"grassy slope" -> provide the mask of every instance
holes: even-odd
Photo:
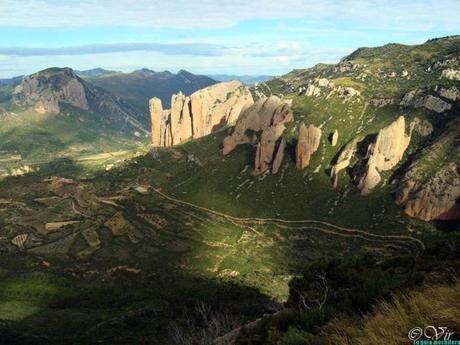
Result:
[[[0,298],[0,314],[14,316],[12,338],[27,331],[42,334],[45,324],[48,336],[75,336],[101,339],[107,343],[124,343],[154,338],[158,343],[171,344],[169,330],[175,317],[186,324],[180,309],[190,310],[203,295],[212,308],[233,305],[231,313],[247,320],[260,316],[267,308],[271,299],[281,300],[286,299],[288,278],[300,273],[305,264],[324,257],[345,256],[361,251],[368,251],[386,255],[406,250],[391,243],[373,243],[354,236],[350,238],[322,232],[312,228],[294,230],[259,224],[250,229],[188,207],[172,207],[170,202],[154,194],[142,195],[131,190],[126,199],[120,202],[122,207],[96,209],[98,215],[92,224],[103,239],[103,246],[87,261],[78,261],[75,255],[81,247],[81,236],[72,244],[69,256],[73,260],[45,257],[52,265],[47,266],[38,258],[17,250],[7,243],[15,233],[34,232],[29,226],[14,223],[18,216],[16,208],[1,210],[0,226],[10,231],[1,244],[12,251],[4,254]],[[341,99],[308,98],[291,93],[289,97],[293,98],[296,120],[285,133],[290,145],[281,170],[277,175],[255,177],[251,175],[254,147],[240,146],[228,157],[221,156],[221,145],[227,129],[177,147],[176,152],[167,150],[137,158],[124,166],[101,174],[95,180],[83,181],[97,196],[110,196],[137,184],[148,185],[159,188],[168,195],[236,216],[270,217],[323,220],[339,225],[360,228],[373,233],[423,236],[426,229],[432,229],[432,225],[405,217],[393,201],[388,184],[366,197],[361,197],[345,173],[341,173],[338,191],[331,189],[327,171],[341,145],[347,142],[361,126],[363,135],[374,133],[401,114],[395,105],[379,108],[369,105],[364,113],[365,121],[360,116],[365,103],[342,103]],[[0,185],[0,198],[15,199],[26,204],[38,218],[49,219],[51,210],[36,202],[34,198],[53,195],[41,181],[47,175],[58,171],[66,177],[79,177],[79,168],[72,166],[67,170],[50,167],[21,179],[9,179]],[[323,126],[322,144],[308,168],[302,171],[295,169],[292,154],[299,120]],[[127,236],[112,237],[103,223],[119,209],[143,236],[140,242],[132,243]],[[158,317],[132,316],[123,321],[90,330],[94,323],[116,317],[125,317],[132,311],[146,306],[169,312]],[[139,275],[121,273],[114,278],[107,277],[107,270],[117,265],[126,265],[143,270]],[[167,220],[167,227],[156,229],[143,220],[139,213],[157,215]],[[81,232],[80,226],[70,226],[63,231],[39,236],[44,242],[52,242],[57,237]],[[339,144],[333,149],[326,137],[335,129],[339,129]],[[353,78],[336,75],[342,85],[363,83]],[[290,76],[288,81],[277,81],[280,92],[293,87]],[[54,206],[58,216],[71,211],[68,204]],[[409,115],[432,119],[434,115],[417,109]],[[328,73],[328,66],[315,66],[314,73]],[[411,149],[415,151],[423,139],[415,137]],[[297,83],[306,83],[304,76],[299,76]],[[233,278],[231,271],[239,272]]]

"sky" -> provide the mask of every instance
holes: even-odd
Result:
[[[29,74],[48,67],[70,67],[81,70],[99,67],[126,72],[141,68],[147,68],[158,71],[167,70],[174,72],[185,69],[197,74],[280,75],[296,68],[306,68],[320,62],[334,63],[361,46],[377,46],[389,43],[419,44],[431,38],[460,34],[460,0],[414,0],[410,1],[346,0],[169,0],[0,0],[0,78]]]

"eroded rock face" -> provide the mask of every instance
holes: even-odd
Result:
[[[456,87],[454,86],[447,89],[442,88],[439,93],[440,95],[441,96],[452,101],[456,101],[460,99],[460,90]]]
[[[435,219],[446,220],[460,219],[460,205],[458,201],[460,197],[460,167],[455,159],[460,153],[460,148],[458,144],[460,140],[460,120],[456,120],[449,125],[446,132],[433,142],[433,144],[425,148],[415,157],[413,161],[395,181],[395,196],[397,204],[403,206],[406,214],[427,221]],[[426,172],[435,170],[433,174]]]
[[[353,164],[353,160],[355,156],[357,149],[357,144],[362,138],[358,137],[353,140],[347,143],[343,148],[337,160],[336,164],[332,166],[330,176],[333,187],[336,188],[338,184],[338,175],[340,171],[348,167]]]
[[[361,194],[366,195],[379,183],[381,179],[379,171],[386,171],[391,169],[397,165],[401,160],[405,151],[409,145],[410,139],[410,135],[406,135],[405,130],[405,120],[402,115],[395,121],[378,132],[376,139],[368,146],[367,154],[364,160],[356,168],[355,178],[358,183],[358,187],[361,191]]]
[[[336,146],[337,144],[339,134],[337,130],[336,130],[332,133],[331,140],[331,144],[332,146]]]
[[[427,120],[422,120],[416,117],[410,124],[410,131],[416,131],[419,135],[423,136],[427,136],[432,134],[433,130],[433,127],[431,123]]]
[[[396,202],[404,207],[405,213],[410,216],[419,218],[425,221],[429,221],[435,219],[443,220],[460,219],[460,205],[456,201],[460,196],[460,179],[459,168],[455,163],[451,163],[436,172],[434,176],[430,177],[427,181],[421,183],[415,178],[411,178],[411,170],[406,174],[396,193]]]
[[[82,109],[88,110],[89,107],[84,86],[81,79],[69,68],[62,69],[51,69],[43,71],[27,76],[23,80],[15,89],[12,95],[12,100],[15,104],[33,107],[38,113],[60,113],[59,103],[67,103]]]
[[[298,139],[296,149],[296,165],[298,169],[303,169],[309,165],[310,160],[311,156],[318,148],[320,143],[321,133],[321,129],[313,125],[306,127],[304,123],[300,124]]]
[[[413,90],[406,94],[403,98],[400,103],[401,106],[418,108],[423,107],[429,110],[433,111],[437,113],[442,113],[451,109],[453,105],[437,97],[419,90]]]
[[[254,143],[256,139],[255,132],[261,132],[260,140],[257,144],[254,174],[261,174],[269,170],[273,173],[277,172],[284,156],[285,141],[280,139],[285,127],[285,123],[289,122],[293,120],[293,114],[289,104],[274,95],[268,98],[262,98],[244,111],[239,118],[231,135],[227,136],[224,140],[223,149],[223,154],[226,155],[233,151],[237,145],[248,143]]]
[[[237,81],[231,81],[213,85],[193,93],[189,98],[181,92],[172,96],[171,105],[171,110],[163,110],[161,102],[157,97],[150,100],[150,107],[152,130],[152,144],[156,146],[173,146],[191,138],[198,138],[207,135],[220,128],[230,123],[236,121],[241,112],[253,104],[253,100],[249,90]]]
[[[286,141],[283,137],[281,140],[278,148],[275,155],[275,159],[273,160],[272,169],[272,173],[275,174],[279,171],[280,168],[284,158],[284,154],[286,147]]]

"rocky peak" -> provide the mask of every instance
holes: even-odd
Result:
[[[317,151],[320,143],[321,135],[321,129],[313,125],[309,125],[308,128],[303,122],[299,129],[298,139],[296,149],[296,165],[298,169],[303,169],[309,165],[312,154]]]
[[[256,152],[256,156],[254,164],[255,169],[254,172],[256,175],[264,173],[271,170],[275,174],[278,170],[284,157],[284,152],[286,144],[281,136],[285,128],[285,123],[289,122],[293,120],[293,114],[289,104],[276,96],[272,96],[268,98],[262,98],[244,111],[239,118],[231,135],[227,136],[224,140],[223,149],[223,154],[226,155],[233,151],[237,145],[248,143],[257,143]],[[260,132],[260,142],[257,138],[253,133]]]
[[[82,109],[88,110],[89,106],[84,83],[70,68],[50,68],[25,77],[19,85],[15,89],[12,95],[12,99],[15,104],[33,107],[38,112],[43,113],[47,112],[52,113],[60,113],[60,103],[67,103]]]
[[[401,160],[410,142],[410,135],[405,134],[405,119],[401,115],[397,120],[380,130],[374,141],[369,144],[366,157],[355,169],[355,178],[358,183],[358,187],[363,195],[367,194],[381,181],[380,171],[386,171],[391,169],[397,165]]]
[[[236,120],[244,109],[253,104],[253,100],[249,90],[237,81],[231,81],[216,84],[197,91],[190,96],[186,96],[181,92],[172,96],[171,101],[171,109],[167,110],[163,110],[160,99],[155,98],[150,101],[150,109],[152,125],[152,144],[156,146],[172,146],[191,138],[198,138],[209,134]]]

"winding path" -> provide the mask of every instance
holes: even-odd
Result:
[[[259,218],[253,217],[245,218],[237,217],[230,215],[182,200],[170,196],[153,187],[149,187],[158,195],[174,203],[183,205],[217,216],[224,218],[235,224],[249,227],[249,224],[255,225],[270,224],[285,229],[308,229],[317,230],[326,233],[346,237],[358,237],[370,241],[386,241],[402,243],[409,243],[415,245],[418,252],[423,251],[425,247],[424,243],[420,240],[414,237],[402,235],[382,235],[369,232],[362,230],[352,228],[348,228],[332,224],[324,221],[316,220],[289,220],[274,218]],[[258,233],[255,229],[250,228]]]

